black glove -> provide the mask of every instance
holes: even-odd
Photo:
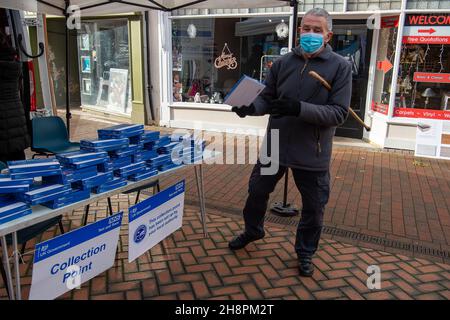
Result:
[[[244,118],[249,115],[253,115],[255,112],[255,106],[252,104],[248,105],[250,106],[246,106],[236,107],[237,106],[232,107],[231,111],[235,112],[239,117]]]
[[[269,112],[267,112],[275,117],[273,118],[279,118],[285,116],[299,116],[301,109],[301,105],[300,101],[297,101],[292,99],[288,99],[284,98],[285,99],[281,99],[273,100],[270,105]]]

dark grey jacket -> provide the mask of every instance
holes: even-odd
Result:
[[[255,100],[256,115],[266,115],[269,106],[267,101],[283,98],[295,99],[301,102],[301,111],[298,117],[288,116],[277,119],[270,117],[268,129],[279,129],[280,141],[280,165],[307,170],[316,171],[328,170],[332,151],[332,140],[337,126],[343,123],[347,117],[351,99],[352,81],[352,74],[351,65],[341,56],[333,52],[329,45],[316,57],[305,61],[300,48],[296,48],[291,52],[275,61],[266,79],[266,87],[259,97]],[[321,83],[310,76],[308,71],[315,71],[331,84],[332,90],[328,91]]]

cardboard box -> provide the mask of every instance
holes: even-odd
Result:
[[[32,213],[32,210],[30,209],[26,209],[19,212],[5,216],[0,218],[0,224],[3,224],[20,218],[28,215]]]
[[[112,160],[111,163],[112,161],[113,170],[117,170],[123,167],[125,167],[131,164],[132,164],[131,157],[132,156],[128,156],[128,157],[121,158]]]
[[[68,189],[69,188],[65,185],[60,184],[50,185],[43,184],[39,185],[38,184],[36,185],[32,185],[30,191],[24,193],[23,196],[25,200],[29,201],[49,195],[55,194]]]
[[[139,148],[140,149],[138,145],[129,145],[128,147],[123,149],[109,152],[110,156],[112,159],[116,159],[130,156],[136,153],[137,152],[139,152]]]
[[[148,168],[148,170],[142,171],[144,172],[138,174],[132,175],[129,178],[129,180],[137,182],[138,181],[144,180],[157,175],[158,174],[158,170]]]
[[[113,174],[112,172],[109,172],[105,173],[99,173],[95,176],[87,179],[84,179],[80,181],[75,183],[75,186],[80,188],[83,190],[91,189],[98,186],[110,181],[113,180]]]
[[[30,208],[30,207],[27,203],[23,202],[15,201],[10,201],[12,202],[2,204],[0,208],[0,218],[2,217],[9,216],[9,215],[17,213]]]
[[[67,195],[70,194],[71,190],[70,188],[51,194],[43,196],[38,198],[34,198],[29,200],[25,200],[25,198],[23,196],[19,195],[19,199],[22,198],[22,200],[31,205],[36,205],[48,202]]]
[[[144,132],[144,127],[143,125],[135,124],[122,124],[114,126],[111,127],[98,130],[98,135],[100,139],[119,138],[126,138],[139,136],[143,134]]]
[[[61,169],[51,169],[53,170],[35,171],[23,173],[11,173],[11,178],[15,180],[20,179],[29,179],[39,177],[43,177],[50,176],[59,175],[63,172],[62,171]]]
[[[171,143],[165,146],[157,148],[157,152],[160,154],[170,154],[175,149],[179,149],[180,153],[183,147],[182,143],[178,142],[171,142]]]
[[[118,150],[126,148],[129,146],[129,139],[127,138],[122,138],[118,139],[98,140],[81,140],[80,142],[80,146],[82,150],[91,151],[91,152],[110,151]]]
[[[158,131],[150,131],[146,130],[143,134],[143,138],[142,139],[144,143],[154,142],[158,140],[160,137],[160,132]]]
[[[36,160],[31,160],[9,161],[8,164],[8,169],[11,174],[16,174],[33,172],[40,171],[47,171],[56,170],[60,169],[61,165],[57,159],[34,159]]]
[[[113,190],[127,185],[127,183],[126,179],[116,177],[115,179],[107,183],[94,188],[93,191],[93,192],[98,194],[101,193],[107,192]]]
[[[20,185],[30,185],[32,184],[34,180],[32,178],[24,179],[12,179],[9,177],[5,177],[7,178],[0,178],[0,187],[4,187]]]
[[[60,154],[56,155],[56,157],[60,162],[60,163],[64,165],[64,164],[77,163],[90,160],[105,158],[107,160],[108,156],[107,152],[99,151],[101,152],[92,152],[76,151],[78,152],[73,152]]]
[[[76,170],[77,170],[89,167],[93,167],[99,165],[104,164],[109,161],[109,158],[97,158],[99,159],[94,159],[76,162],[71,163],[66,165],[65,168]]]
[[[82,201],[90,198],[90,191],[88,190],[72,190],[72,192],[60,198],[55,199],[55,200],[44,203],[43,204],[43,205],[52,209],[55,209],[70,205],[74,203]]]

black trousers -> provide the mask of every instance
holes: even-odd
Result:
[[[324,210],[329,198],[330,188],[330,176],[329,171],[309,171],[291,168],[294,177],[295,183],[302,197],[302,204],[301,219],[298,225],[296,237],[295,249],[299,258],[304,259],[311,259],[317,249],[320,238],[323,225],[323,220]],[[245,229],[250,235],[259,236],[264,233],[264,218],[267,208],[269,197],[273,190],[286,171],[288,167],[280,167],[277,173],[273,175],[261,175],[261,164],[258,162],[255,166],[251,175],[249,183],[249,194],[243,211],[245,223]]]

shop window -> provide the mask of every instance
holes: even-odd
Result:
[[[260,14],[267,13],[285,13],[289,14],[292,9],[288,6],[279,6],[281,7],[265,8],[259,8],[237,9],[179,9],[172,12],[170,16],[177,16],[198,15],[221,14],[225,15],[236,14],[245,14],[249,13],[251,14],[256,13]]]
[[[174,10],[171,14],[171,16],[176,16],[193,15],[207,15],[209,10],[207,9],[177,9],[179,10]]]
[[[236,18],[173,19],[172,24],[172,50],[173,102],[188,102],[221,104],[233,86],[244,74],[262,81],[274,60],[288,52],[288,17],[278,18]]]
[[[209,9],[209,14],[246,14],[248,11],[248,9]]]
[[[99,19],[97,20],[83,21],[81,30],[78,35],[78,54],[80,70],[80,84],[81,100],[82,106],[99,108],[108,112],[123,114],[131,114],[131,86],[128,32],[128,19]]]
[[[396,26],[391,28],[384,28],[380,29],[379,41],[377,55],[377,63],[374,82],[372,105],[372,110],[382,114],[387,115],[389,110],[389,103],[391,95],[391,87],[393,75],[393,66],[395,58],[396,45],[398,28]]]
[[[448,0],[408,0],[407,3],[407,9],[450,9],[450,1]]]
[[[300,1],[299,7],[299,11],[302,12],[306,12],[310,10],[311,9],[319,7],[324,9],[330,12],[342,12],[344,8],[344,1],[342,0],[307,0],[305,1]]]
[[[262,13],[281,12],[290,12],[291,8],[288,6],[283,6],[285,7],[266,8],[251,8],[249,9],[249,13]]]
[[[367,11],[368,9],[372,9],[377,8],[381,10],[387,10],[400,9],[401,7],[401,0],[349,0],[347,6],[347,10],[350,11]]]
[[[450,27],[450,15],[445,14],[441,15],[406,15],[397,88],[394,116],[415,117],[439,117],[445,112],[450,113],[450,46],[448,42],[450,35],[447,31]]]

